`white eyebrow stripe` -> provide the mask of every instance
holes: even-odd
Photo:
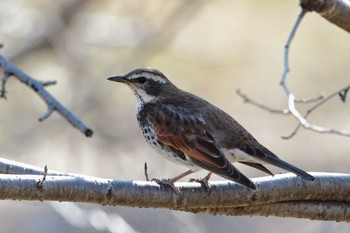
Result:
[[[165,84],[166,82],[167,81],[163,78],[159,76],[153,76],[149,74],[148,75],[147,77],[152,80],[156,82],[162,83]]]
[[[135,79],[141,77],[145,77],[150,80],[160,83],[164,84],[167,83],[167,80],[160,76],[146,72],[138,74],[132,76],[130,79]]]

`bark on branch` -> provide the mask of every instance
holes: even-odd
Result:
[[[350,2],[347,0],[300,0],[300,4],[302,8],[308,11],[315,11],[330,22],[337,25],[338,27],[342,28],[348,32],[350,32]]]
[[[125,181],[105,179],[74,174],[45,171],[42,169],[2,159],[0,163],[0,172],[13,173],[23,173],[27,170],[31,174],[39,173],[43,175],[30,175],[6,174],[0,175],[0,199],[7,200],[18,200],[63,201],[93,203],[103,205],[115,205],[146,208],[165,208],[195,213],[203,213],[233,215],[252,215],[293,217],[314,219],[321,220],[350,221],[350,174],[311,173],[316,179],[312,182],[305,181],[290,173],[271,177],[265,177],[252,179],[258,188],[254,191],[235,183],[224,181],[209,182],[212,188],[210,194],[197,183],[175,183],[180,188],[183,194],[178,196],[171,188],[160,186],[154,182],[142,181]],[[24,165],[22,170],[17,168]],[[45,174],[45,182],[43,180]]]

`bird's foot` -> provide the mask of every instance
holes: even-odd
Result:
[[[167,186],[173,189],[176,193],[176,194],[181,195],[182,195],[182,193],[179,188],[175,186],[175,181],[172,179],[160,179],[154,178],[150,181],[153,181],[157,183],[158,185],[163,186]]]
[[[206,177],[197,179],[195,178],[191,178],[190,177],[189,182],[196,182],[201,184],[202,188],[204,188],[207,192],[209,195],[211,191],[211,186],[209,184],[209,180],[207,176]]]

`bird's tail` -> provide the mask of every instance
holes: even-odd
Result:
[[[278,167],[296,174],[305,180],[312,181],[315,179],[313,176],[302,170],[282,160],[272,152],[266,148],[261,145],[253,147],[248,145],[244,145],[240,147],[238,147],[238,148],[248,155],[253,157],[259,160],[264,162]]]
[[[282,160],[277,157],[269,157],[267,162],[278,167],[296,174],[305,180],[312,181],[315,179],[313,176],[302,170]]]

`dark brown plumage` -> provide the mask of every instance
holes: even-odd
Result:
[[[313,176],[290,164],[283,161],[262,145],[232,117],[220,109],[201,98],[178,88],[174,85],[159,71],[148,69],[137,69],[123,76],[110,77],[109,80],[125,83],[132,89],[137,98],[137,118],[144,137],[151,146],[170,160],[188,167],[191,170],[168,181],[172,185],[176,180],[201,168],[253,189],[257,188],[251,181],[232,165],[232,162],[238,162],[258,169],[272,175],[270,171],[261,164],[271,164],[292,172],[306,180],[314,180]]]

